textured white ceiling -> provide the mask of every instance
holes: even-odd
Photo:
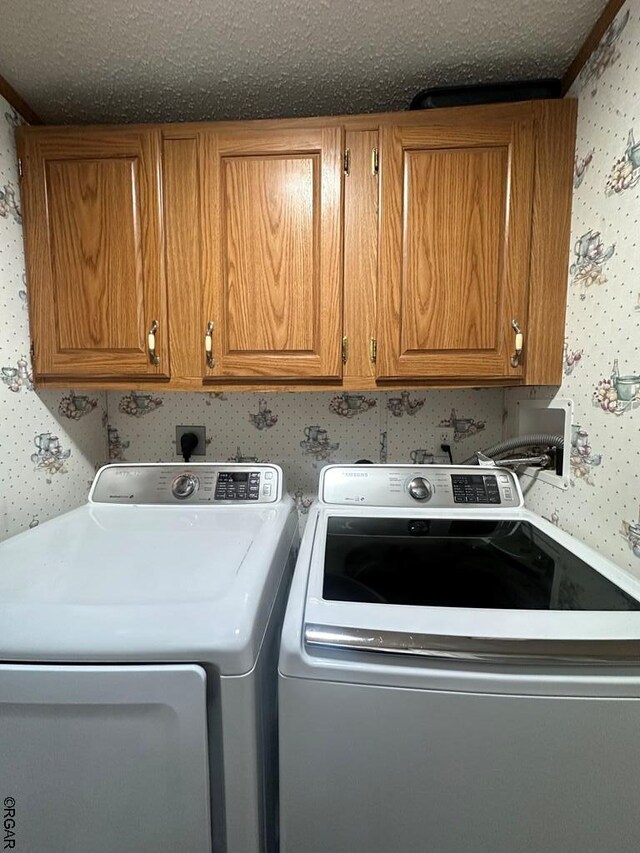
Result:
[[[99,122],[230,118],[374,111],[405,108],[415,91],[429,85],[563,74],[605,4],[605,0],[373,0],[135,0],[0,0],[0,71],[46,122]]]

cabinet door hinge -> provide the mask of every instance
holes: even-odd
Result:
[[[373,175],[376,176],[379,174],[379,155],[378,148],[373,147],[371,155],[371,170]]]
[[[33,362],[35,357],[35,344],[34,340],[31,340],[30,347],[30,358],[33,366]]]
[[[350,148],[346,148],[344,152],[343,163],[344,174],[348,177],[350,173],[351,155]]]
[[[347,363],[349,354],[349,342],[348,337],[344,336],[342,340],[342,363],[345,364]]]
[[[375,364],[377,360],[377,339],[373,338],[370,338],[370,344],[369,348],[370,352],[370,361]]]
[[[17,164],[18,166],[18,172],[20,181],[23,177],[23,163],[21,158],[18,158]]]

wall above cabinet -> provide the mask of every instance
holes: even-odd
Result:
[[[39,386],[181,390],[346,388],[555,384],[561,376],[576,103],[566,100],[363,116],[150,126],[20,129],[26,252],[36,381]]]

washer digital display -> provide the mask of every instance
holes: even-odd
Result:
[[[500,504],[501,502],[496,475],[469,475],[451,475],[454,503],[491,504]]]

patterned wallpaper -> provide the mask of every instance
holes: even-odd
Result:
[[[354,462],[362,458],[377,462],[412,462],[447,461],[440,448],[442,442],[450,444],[454,461],[460,462],[476,450],[499,441],[502,435],[503,394],[502,390],[431,390],[423,392],[377,392],[361,394],[321,392],[264,394],[249,392],[150,395],[132,393],[107,395],[109,450],[112,461],[177,461],[176,425],[206,426],[206,457],[192,457],[194,461],[268,461],[283,465],[289,491],[295,496],[301,511],[306,511],[317,490],[320,468],[332,462]]]
[[[571,453],[571,486],[566,493],[542,483],[534,483],[527,495],[527,504],[620,564],[640,574],[640,89],[640,0],[630,0],[623,7],[574,84],[571,95],[580,99],[575,167],[571,254],[568,270],[569,288],[563,383],[556,395],[574,400],[574,420]],[[539,397],[551,396],[557,389],[536,389]],[[523,395],[523,391],[508,391],[507,402]]]
[[[96,465],[104,459],[106,444],[102,421],[105,405],[104,394],[74,395],[70,392],[35,392],[31,383],[30,349],[19,193],[14,131],[20,119],[7,102],[0,99],[0,539],[28,528],[83,502]]]

